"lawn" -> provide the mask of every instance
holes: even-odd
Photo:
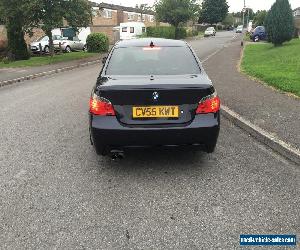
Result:
[[[265,43],[250,44],[246,46],[243,57],[241,67],[242,71],[253,77],[257,78],[270,85],[283,91],[292,93],[300,97],[300,39],[293,39],[292,41],[285,43],[280,47],[275,47],[271,44]]]
[[[49,56],[44,56],[38,57],[40,56],[34,56],[32,57],[28,60],[14,61],[7,64],[6,64],[0,60],[0,68],[5,68],[26,67],[39,66],[53,64],[57,63],[81,59],[99,55],[99,53],[78,52],[73,52],[71,53],[66,53],[58,55],[53,56],[52,58]]]

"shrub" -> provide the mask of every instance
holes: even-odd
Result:
[[[219,24],[216,26],[216,30],[224,30],[224,26]]]
[[[87,47],[89,52],[107,52],[109,48],[109,40],[106,34],[102,33],[93,33],[87,36]]]
[[[187,33],[187,37],[199,36],[198,35],[199,33],[197,29],[189,28],[188,27],[186,31]]]
[[[176,34],[176,39],[183,39],[187,37],[187,32],[185,28],[179,27],[178,29],[177,27]]]
[[[275,46],[279,46],[283,44],[284,42],[289,41],[293,38],[294,32],[294,21],[292,11],[290,4],[288,0],[276,0],[276,1],[272,6],[270,11],[269,11],[265,20],[266,28],[268,34],[268,38],[270,42],[272,42]]]
[[[165,27],[167,26],[159,26],[155,27],[148,27],[147,30],[147,36],[150,37],[157,37],[171,39],[175,39],[175,27],[171,26]]]
[[[10,59],[8,57],[4,57],[2,60],[3,63],[5,64],[9,64],[10,63]]]

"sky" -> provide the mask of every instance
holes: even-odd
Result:
[[[155,0],[92,0],[95,2],[103,2],[133,7],[137,4],[147,3],[147,4],[151,6],[154,4]],[[275,1],[276,0],[246,0],[246,6],[251,8],[255,11],[260,10],[269,10],[271,6]],[[229,12],[234,12],[241,11],[243,7],[244,3],[244,0],[227,0],[227,1],[230,6]],[[300,6],[300,0],[290,0],[291,5],[293,10],[294,9]]]

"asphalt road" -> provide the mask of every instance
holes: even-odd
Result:
[[[161,149],[130,151],[123,161],[114,161],[96,155],[89,142],[88,129],[88,101],[91,90],[101,66],[91,66],[6,87],[0,88],[0,249],[206,249],[234,249],[239,247],[239,235],[260,233],[265,234],[300,234],[299,211],[300,169],[259,143],[242,131],[223,119],[219,142],[215,153],[210,155],[197,151],[177,149],[165,150]],[[232,38],[232,32],[218,34],[216,38],[192,42],[202,59],[206,57],[215,49]]]

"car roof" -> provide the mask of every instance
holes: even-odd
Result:
[[[187,43],[185,41],[168,39],[158,38],[139,38],[141,39],[137,39],[125,40],[117,42],[115,46],[118,47],[144,47],[149,46],[152,42],[154,46],[163,47],[183,47],[187,46]]]

